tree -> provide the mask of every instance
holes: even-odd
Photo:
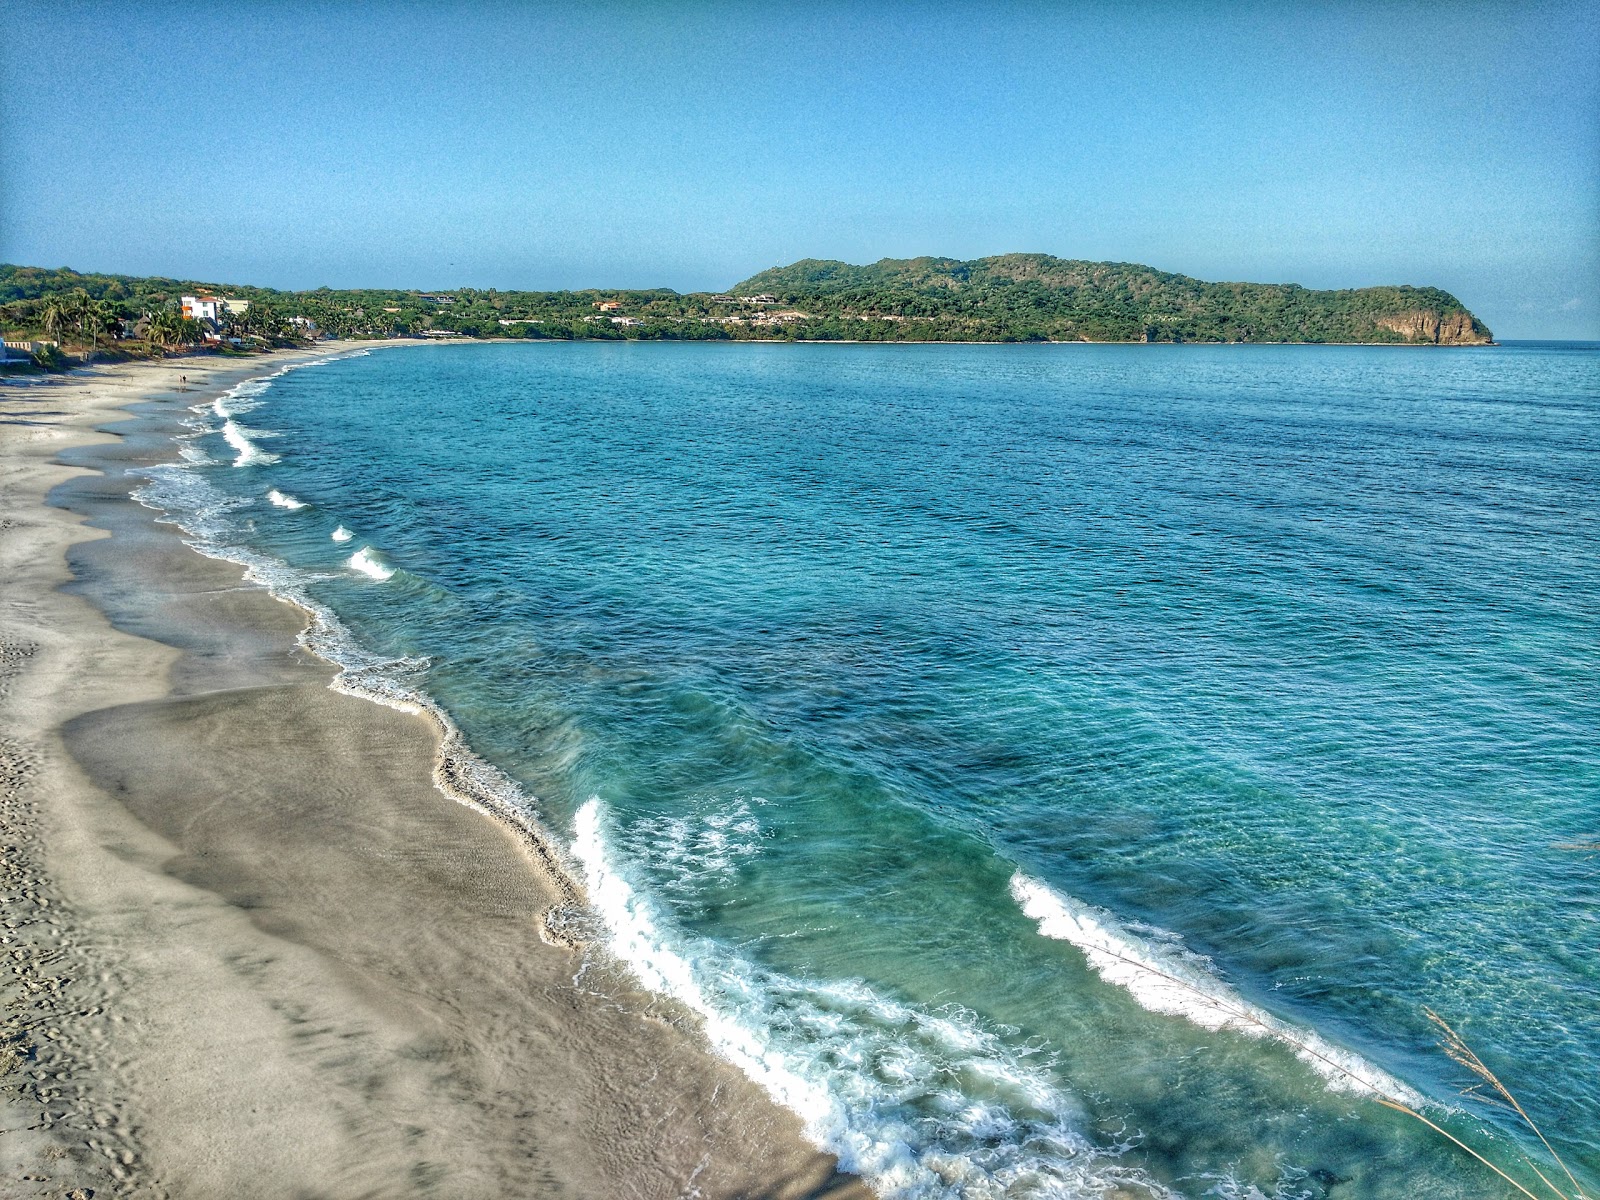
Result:
[[[146,336],[152,341],[163,346],[197,343],[204,336],[199,322],[182,316],[176,310],[164,308],[147,313],[145,317]]]
[[[40,324],[47,337],[59,341],[71,320],[71,310],[61,297],[47,301],[40,313]]]
[[[146,313],[142,322],[146,337],[156,344],[165,346],[173,344],[177,336],[176,324],[179,316],[170,309],[158,309]]]

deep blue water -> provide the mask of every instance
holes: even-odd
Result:
[[[712,1043],[806,1116],[815,1135],[890,1193],[976,1196],[1175,1192],[1190,1196],[1502,1196],[1496,1177],[1373,1093],[1407,1101],[1513,1170],[1535,1143],[1505,1115],[1455,1096],[1470,1078],[1439,1051],[1427,1007],[1451,1022],[1515,1092],[1592,1194],[1600,1169],[1600,854],[1561,847],[1600,839],[1600,349],[1544,344],[1438,351],[1359,347],[731,346],[578,343],[397,348],[288,373],[198,413],[185,467],[160,473],[148,498],[173,509],[209,550],[249,556],[274,585],[338,615],[340,652],[403,660],[376,673],[434,698],[570,847],[619,958],[704,1016]]]

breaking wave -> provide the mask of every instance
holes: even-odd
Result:
[[[239,424],[230,417],[224,420],[221,433],[236,455],[233,466],[240,467],[271,464],[280,461],[280,456],[264,450],[252,440],[252,436],[263,436],[259,431],[249,430]]]
[[[1295,1027],[1251,1003],[1218,976],[1209,960],[1184,948],[1174,936],[1159,943],[1137,937],[1106,910],[1079,902],[1018,871],[1009,882],[1012,896],[1044,937],[1069,942],[1083,953],[1090,967],[1107,982],[1123,988],[1146,1010],[1183,1018],[1207,1030],[1229,1029],[1251,1037],[1272,1039],[1286,1045],[1334,1089],[1395,1100],[1417,1108],[1426,1103],[1419,1094],[1366,1060],[1308,1030]]]
[[[378,581],[386,581],[393,577],[395,570],[382,562],[369,547],[363,547],[347,560],[351,568]]]
[[[603,803],[592,797],[577,813],[572,851],[580,866],[593,910],[606,927],[608,948],[647,987],[696,1013],[714,1050],[802,1118],[808,1136],[890,1200],[945,1200],[1011,1197],[1090,1197],[1118,1187],[1131,1197],[1170,1194],[1136,1169],[1117,1161],[1128,1145],[1097,1146],[1082,1131],[1081,1106],[1054,1081],[1044,1052],[1012,1049],[974,1014],[956,1006],[933,1011],[891,998],[856,980],[825,982],[797,978],[758,966],[719,944],[681,932],[616,859]],[[745,825],[750,818],[737,810],[725,825]]]

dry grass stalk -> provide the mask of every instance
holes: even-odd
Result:
[[[1411,1107],[1401,1102],[1380,1096],[1376,1098],[1378,1103],[1415,1119],[1451,1142],[1499,1176],[1530,1200],[1548,1200],[1548,1198],[1538,1196],[1476,1150]],[[1556,1190],[1557,1197],[1563,1195]]]
[[[1479,1078],[1480,1082],[1469,1087],[1463,1093],[1490,1104],[1509,1109],[1535,1134],[1570,1182],[1575,1196],[1582,1197],[1581,1188],[1569,1168],[1548,1141],[1542,1131],[1508,1089],[1450,1025],[1433,1010],[1426,1009],[1427,1016],[1444,1034],[1442,1045],[1447,1055]],[[1552,1192],[1566,1200],[1573,1200],[1548,1180],[1531,1159],[1524,1159]],[[1481,1089],[1487,1085],[1493,1094],[1484,1093]]]

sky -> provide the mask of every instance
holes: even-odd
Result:
[[[784,3],[496,3],[78,3],[0,0],[0,262],[282,287],[725,288],[761,269],[807,257],[862,262],[927,254],[966,258],[1020,251],[1149,265],[1204,278],[1343,287],[1407,283],[1450,290],[1503,338],[1600,338],[1600,3],[1295,3]]]

